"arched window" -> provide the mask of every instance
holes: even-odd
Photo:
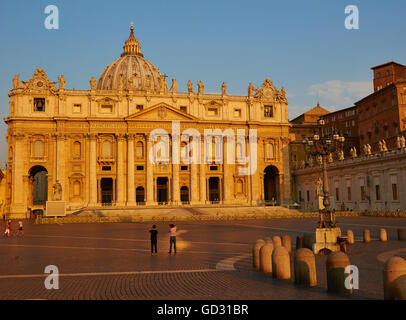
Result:
[[[81,185],[80,181],[75,181],[73,185],[73,195],[76,196],[80,196],[81,192]]]
[[[44,157],[45,147],[45,146],[44,142],[40,140],[36,140],[34,143],[33,148],[34,157]]]
[[[76,159],[80,159],[81,157],[81,143],[79,141],[75,141],[73,144],[73,158]]]
[[[113,153],[112,142],[108,140],[105,140],[102,144],[102,157],[105,158],[111,158],[113,157]]]
[[[274,147],[272,143],[267,143],[266,146],[265,150],[266,154],[266,159],[274,159]]]
[[[238,194],[243,193],[243,181],[240,179],[239,179],[236,184],[236,193]]]
[[[142,142],[140,140],[138,143],[137,141],[136,148],[136,158],[139,159],[143,159],[144,157],[144,147]]]

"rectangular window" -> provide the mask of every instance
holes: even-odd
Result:
[[[272,118],[273,116],[273,106],[266,105],[265,107],[264,105],[264,117],[267,118]]]
[[[45,112],[45,98],[34,98],[34,111],[39,112]]]
[[[136,112],[142,111],[144,107],[143,105],[137,105],[136,108]]]
[[[375,185],[376,196],[376,200],[379,201],[380,201],[380,185]]]
[[[302,200],[302,195],[300,189],[299,191],[299,202],[303,201]]]
[[[111,105],[102,105],[101,108],[101,113],[112,113],[113,111],[113,106]]]
[[[111,166],[103,166],[102,169],[102,171],[111,171]]]
[[[240,118],[241,116],[241,109],[234,109],[234,117],[236,118]]]
[[[181,171],[187,171],[188,170],[188,166],[181,166]]]
[[[81,104],[74,104],[73,107],[73,113],[81,113]]]
[[[183,113],[187,113],[187,106],[180,106],[180,111],[185,112]]]
[[[218,114],[218,109],[216,108],[208,108],[207,112],[208,116],[217,116]]]
[[[365,199],[365,188],[363,185],[359,188],[361,188],[361,200],[364,201]]]
[[[337,188],[335,189],[336,193],[336,201],[339,201],[339,188]]]
[[[210,166],[210,170],[213,171],[217,171],[218,170],[218,166]]]
[[[398,184],[393,183],[392,186],[393,200],[396,200],[394,201],[398,200],[397,185]]]
[[[144,166],[137,166],[136,169],[137,167],[137,171],[143,171],[144,170]]]
[[[338,114],[338,119],[342,119],[342,114]]]
[[[347,187],[347,191],[348,201],[349,201],[353,200],[351,198],[351,187]]]
[[[308,189],[306,192],[307,198],[307,202],[311,201],[310,200],[310,194]]]

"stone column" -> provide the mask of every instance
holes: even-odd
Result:
[[[128,156],[127,163],[127,205],[131,206],[136,205],[135,200],[135,172],[134,165],[135,167],[134,160],[134,134],[130,134],[127,136],[128,140],[128,148],[127,152]]]
[[[197,191],[198,189],[198,184],[197,169],[197,165],[196,163],[193,163],[189,166],[191,166],[191,177],[190,192],[191,204],[196,204],[199,200],[199,195]]]
[[[199,142],[198,142],[196,137],[195,136],[191,139],[194,139],[189,143],[192,143],[195,147],[193,151],[192,152],[192,163],[190,164],[191,172],[190,194],[191,204],[197,204],[199,201],[198,182],[198,178],[197,171],[200,154],[198,150],[199,148]],[[197,154],[194,153],[197,152]]]
[[[206,166],[204,156],[204,142],[203,140],[201,147],[201,155],[200,174],[200,202],[203,204],[207,203],[206,202]]]
[[[263,185],[260,185],[260,171],[262,167],[260,164],[259,159],[263,153],[262,144],[260,138],[258,138],[257,149],[256,155],[254,151],[254,150],[249,149],[249,155],[250,163],[252,166],[252,169],[256,167],[256,171],[250,173],[251,191],[251,205],[258,205],[261,198],[261,188],[263,188]],[[252,164],[256,161],[256,166]]]
[[[118,136],[117,134],[117,175],[116,179],[117,193],[117,206],[121,206],[125,205],[125,197],[124,184],[125,180],[124,175],[124,154],[125,150],[124,146],[125,142],[125,137],[123,134],[119,134]]]
[[[179,164],[172,164],[172,184],[173,196],[172,200],[175,205],[179,204],[180,200],[180,190],[179,183],[180,185],[179,178]]]
[[[180,152],[180,148],[181,148],[178,142],[179,140],[179,136],[173,135],[172,138],[173,151],[172,154],[172,189],[173,195],[172,200],[173,204],[178,205],[180,202],[180,185],[179,178],[180,156],[179,158]],[[173,154],[177,151],[177,155]]]
[[[27,156],[26,149],[27,149],[24,145],[27,137],[23,134],[16,134],[15,137],[14,154],[13,158],[12,177],[12,202],[10,207],[10,211],[11,217],[19,217],[24,218],[26,213],[27,208],[24,202],[26,199],[25,193],[23,188],[24,162]]]
[[[232,154],[228,154],[227,145],[228,147],[228,142],[226,138],[224,138],[223,145],[223,192],[223,202],[224,204],[228,204],[232,202],[232,197],[234,186],[232,171],[232,167],[231,162]]]
[[[147,205],[154,205],[154,182],[153,163],[150,161],[149,156],[152,146],[152,142],[149,141],[149,137],[147,135],[146,138],[146,151],[147,149],[146,156],[146,162],[147,170],[146,168],[147,180]]]
[[[95,206],[97,202],[97,160],[96,141],[97,135],[95,134],[90,134],[89,137],[90,141],[89,172],[89,206]]]
[[[56,136],[57,142],[56,140],[57,150],[57,159],[56,163],[57,169],[57,174],[56,178],[59,182],[62,187],[62,196],[61,200],[64,201],[65,197],[66,190],[69,190],[69,186],[65,186],[65,145],[66,135],[64,134],[59,134]]]

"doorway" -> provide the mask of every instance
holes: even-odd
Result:
[[[168,200],[168,178],[166,177],[161,177],[157,178],[157,200],[158,204],[167,204]]]
[[[219,178],[217,177],[210,177],[209,180],[209,201],[212,203],[219,203],[220,199],[220,187]]]
[[[112,205],[113,199],[113,179],[111,178],[102,178],[100,181],[101,195],[101,199],[102,205]]]

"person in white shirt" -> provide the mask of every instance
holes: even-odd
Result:
[[[170,227],[169,231],[170,235],[170,245],[169,254],[171,254],[172,250],[172,244],[174,248],[174,254],[176,254],[176,233],[177,229],[176,225],[172,224],[170,224],[169,227]]]

